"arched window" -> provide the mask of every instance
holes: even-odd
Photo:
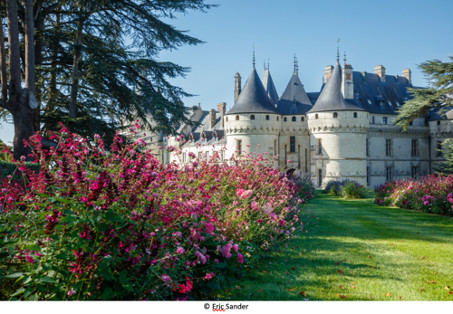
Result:
[[[287,118],[285,116],[284,118],[284,122],[287,122]]]
[[[336,112],[333,113],[333,118],[338,118],[338,113]]]
[[[296,121],[296,117],[294,115],[292,118],[292,122],[295,122]]]
[[[270,119],[269,115],[266,115],[266,120],[269,120]]]
[[[239,116],[237,114],[236,119],[237,120],[239,120]]]
[[[228,117],[226,117],[226,121],[228,121]]]
[[[251,115],[250,118],[251,120],[255,120],[255,115]]]
[[[441,122],[439,121],[437,121],[437,125],[440,126]]]
[[[277,115],[276,120],[279,121],[279,117]]]
[[[353,115],[354,118],[357,118],[357,112],[354,112]]]
[[[318,119],[319,118],[318,114],[315,114],[315,119]]]
[[[304,121],[304,117],[301,117],[301,121],[303,122]]]

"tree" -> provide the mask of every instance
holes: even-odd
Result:
[[[401,108],[395,121],[396,124],[401,126],[405,131],[412,120],[416,118],[426,116],[431,110],[437,110],[441,116],[453,105],[453,57],[449,57],[451,62],[442,62],[439,60],[430,60],[423,63],[419,66],[430,82],[431,87],[424,89],[413,89],[408,90],[412,93],[413,98],[407,101]],[[453,173],[453,140],[446,140],[442,146],[443,154],[445,158],[445,162],[437,170],[444,172],[449,172]]]
[[[0,106],[12,114],[15,127],[14,150],[15,157],[26,154],[22,142],[36,130],[41,128],[44,132],[55,129],[60,120],[82,135],[91,136],[95,133],[112,135],[119,121],[139,119],[145,123],[147,115],[152,115],[159,131],[172,132],[176,123],[187,122],[182,97],[191,96],[181,89],[169,83],[168,79],[185,75],[190,68],[159,60],[159,53],[163,50],[172,50],[184,45],[196,45],[202,42],[167,23],[178,14],[184,14],[191,10],[205,11],[211,7],[202,0],[120,0],[116,1],[100,0],[8,0],[0,3],[0,19],[7,19],[8,40],[7,44],[2,40],[6,37],[0,33],[0,52],[2,92]]]
[[[395,123],[406,130],[408,125],[416,118],[427,115],[432,110],[440,110],[440,114],[444,112],[446,108],[453,105],[453,57],[449,57],[452,62],[442,62],[439,60],[430,60],[423,63],[419,66],[424,74],[429,80],[431,87],[422,89],[410,88],[409,91],[413,96],[410,100],[406,101],[399,111]]]

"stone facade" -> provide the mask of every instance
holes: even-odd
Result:
[[[258,79],[254,66],[245,85],[241,86],[239,73],[235,74],[235,105],[226,113],[226,103],[220,103],[216,110],[204,111],[199,107],[193,111],[191,119],[199,123],[198,127],[182,126],[178,131],[185,139],[171,137],[167,143],[182,152],[170,154],[170,161],[184,164],[190,162],[189,153],[199,159],[208,159],[216,155],[219,162],[227,162],[233,158],[242,158],[248,154],[260,154],[273,166],[292,174],[302,176],[310,175],[315,185],[322,187],[330,181],[348,179],[357,181],[371,188],[390,180],[424,176],[443,160],[440,148],[443,141],[453,136],[453,111],[443,115],[438,114],[414,120],[405,132],[393,124],[397,110],[408,98],[407,88],[412,87],[409,68],[404,70],[402,76],[389,76],[382,65],[375,67],[374,74],[363,72],[354,72],[351,65],[345,63],[343,72],[337,60],[336,66],[327,66],[324,71],[324,83],[320,93],[306,93],[299,79],[296,66],[288,87],[277,102],[270,97],[276,92],[269,93],[269,88],[275,90],[268,68],[264,74],[266,88]]]

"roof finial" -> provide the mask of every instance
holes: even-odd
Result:
[[[346,52],[344,52],[344,65],[348,64],[347,63]]]
[[[339,44],[341,40],[339,37],[337,40],[337,64],[339,64],[339,60],[340,56],[339,51]]]
[[[297,58],[295,53],[294,56],[294,74],[297,75],[298,73],[298,63]]]
[[[264,68],[264,72],[266,69],[266,62],[264,60],[263,64]]]
[[[255,67],[255,43],[253,43],[253,55],[252,64],[254,70]]]
[[[267,65],[268,71],[270,67],[270,59],[268,59]]]

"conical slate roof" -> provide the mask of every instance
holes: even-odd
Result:
[[[272,104],[258,75],[254,66],[235,104],[231,110],[226,114],[249,113],[277,113],[275,108]]]
[[[342,94],[341,87],[341,67],[338,62],[337,63],[330,77],[322,90],[320,95],[312,109],[308,113],[320,112],[325,111],[347,110],[356,111],[364,111],[364,109],[352,103],[345,100]]]
[[[287,115],[292,114],[304,114],[312,108],[313,106],[298,76],[297,70],[295,71],[290,80],[287,86],[278,103],[277,110],[278,108],[279,113]]]
[[[273,81],[268,67],[264,71],[261,81],[270,100],[273,104],[277,104],[279,98]]]

